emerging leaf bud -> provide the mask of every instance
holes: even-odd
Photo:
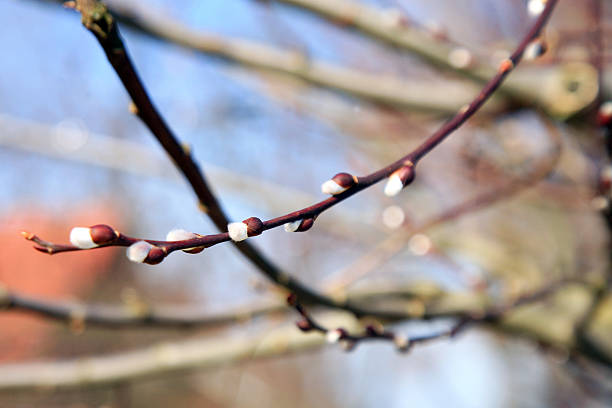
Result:
[[[295,293],[292,293],[288,295],[287,300],[287,304],[290,306],[296,306],[298,301],[297,296]]]
[[[528,3],[527,7],[529,15],[533,17],[536,17],[543,12],[544,9],[546,4],[546,0],[529,0]]]
[[[130,261],[138,263],[145,263],[153,265],[159,263],[163,260],[167,253],[161,248],[153,245],[145,241],[138,241],[130,246],[127,250],[127,256]]]
[[[259,235],[263,232],[264,226],[263,222],[257,217],[251,217],[240,222],[236,222],[228,224],[228,232],[231,239],[237,242],[247,239],[245,238]]]
[[[250,237],[259,235],[263,232],[264,226],[263,222],[258,218],[256,217],[251,217],[242,221],[247,227],[247,235]]]
[[[376,337],[380,336],[381,332],[380,332],[379,328],[373,325],[368,325],[366,328],[366,334],[370,337]]]
[[[396,334],[393,338],[393,341],[395,345],[400,352],[406,352],[410,349],[411,344],[410,340],[405,336],[400,334]]]
[[[229,235],[232,240],[237,242],[245,240],[248,237],[247,226],[244,222],[234,222],[229,224],[228,225],[228,231]]]
[[[198,234],[181,229],[174,229],[169,231],[166,237],[166,241],[181,241],[195,239],[201,236]],[[183,248],[183,252],[194,254],[201,253],[205,248],[201,246],[199,247],[195,247],[184,249]]]
[[[312,330],[312,326],[308,320],[304,319],[301,320],[296,323],[296,324],[299,330],[300,330],[303,332],[308,332]]]
[[[448,57],[448,61],[451,66],[458,69],[466,69],[472,64],[474,59],[470,51],[461,47],[459,47],[454,49],[449,53]]]
[[[612,101],[607,101],[601,105],[598,111],[597,116],[597,122],[599,126],[608,126],[612,125]]]
[[[415,175],[414,166],[412,165],[406,165],[392,173],[388,180],[384,190],[385,195],[391,197],[396,195],[407,185],[411,183],[414,179]]]
[[[344,338],[347,334],[345,330],[341,328],[337,328],[337,329],[327,331],[326,335],[326,339],[328,343],[335,343]]]
[[[608,165],[601,169],[599,176],[599,188],[600,192],[605,194],[609,192],[612,186],[612,165]]]
[[[324,194],[336,195],[344,192],[357,183],[357,178],[347,173],[337,173],[332,179],[328,180],[321,185],[321,189]]]
[[[292,222],[284,224],[284,227],[285,231],[290,232],[304,232],[308,230],[312,227],[314,223],[314,219],[312,218],[307,218],[305,219],[299,220]]]
[[[114,242],[118,236],[118,234],[114,229],[107,225],[100,224],[89,227],[76,227],[71,230],[70,235],[70,242],[75,246],[81,249],[89,249]]]
[[[546,52],[547,48],[546,44],[541,37],[529,43],[524,52],[524,58],[527,60],[534,60],[541,56]]]
[[[500,64],[498,69],[500,73],[505,73],[513,69],[514,67],[514,62],[509,58],[505,58],[507,59],[502,60]]]

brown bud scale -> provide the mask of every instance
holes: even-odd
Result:
[[[332,179],[335,183],[344,188],[349,188],[356,184],[356,177],[344,172],[335,175]]]
[[[242,222],[247,225],[247,235],[250,237],[260,235],[263,231],[264,225],[262,221],[258,218],[256,217],[251,217],[249,218],[242,221]]]
[[[117,239],[118,235],[116,231],[111,227],[107,225],[102,224],[98,224],[90,227],[90,235],[93,242],[99,245],[109,244],[113,242]]]
[[[304,232],[309,230],[314,224],[314,219],[312,218],[307,218],[303,220],[302,221],[296,232]]]
[[[152,248],[151,248],[147,256],[143,262],[151,265],[155,265],[161,263],[167,254],[165,250],[162,248],[156,246]]]

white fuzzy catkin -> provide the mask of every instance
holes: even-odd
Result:
[[[90,228],[86,227],[76,227],[71,230],[70,235],[70,242],[75,246],[81,249],[89,249],[94,248],[98,246],[93,240],[90,233]]]
[[[284,224],[284,228],[286,232],[296,232],[299,227],[302,221],[303,220],[297,220],[297,221],[286,223]]]
[[[398,174],[392,174],[389,178],[385,186],[384,190],[384,194],[389,197],[392,197],[396,195],[404,188],[404,184]]]
[[[334,330],[329,330],[326,334],[326,339],[328,343],[335,343],[339,341],[342,336],[342,332],[340,330],[336,329]]]
[[[349,188],[347,187],[343,187],[341,186],[333,180],[330,179],[325,182],[321,185],[321,191],[325,194],[336,195],[341,193],[347,190]]]
[[[138,241],[128,247],[127,252],[127,256],[130,261],[138,263],[143,263],[147,257],[150,251],[153,247],[153,245],[145,241]]]
[[[536,17],[540,15],[545,8],[546,2],[546,0],[529,0],[527,7],[529,15],[533,17]]]
[[[524,52],[524,56],[525,60],[534,60],[543,55],[545,50],[544,45],[540,40],[536,40],[529,43]]]
[[[235,222],[228,224],[228,231],[229,235],[232,240],[237,242],[242,241],[248,238],[247,225],[242,222]]]
[[[600,106],[599,113],[602,115],[608,116],[612,115],[612,101],[607,101]]]
[[[401,334],[396,334],[393,339],[393,341],[396,347],[401,350],[406,349],[409,345],[409,341],[407,337]]]
[[[197,234],[187,231],[183,229],[173,229],[167,233],[166,240],[169,241],[180,241],[192,239],[197,238]]]

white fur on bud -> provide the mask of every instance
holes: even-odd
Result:
[[[330,179],[325,182],[321,185],[321,191],[325,194],[336,195],[341,193],[347,190],[349,188],[338,185],[335,181]]]
[[[301,219],[296,221],[284,224],[284,228],[286,232],[295,232],[299,228],[302,221]]]
[[[407,350],[409,345],[409,341],[407,337],[401,334],[396,334],[393,339],[393,341],[396,347],[400,350]]]
[[[472,55],[469,50],[460,47],[454,49],[450,52],[448,56],[448,60],[449,64],[455,68],[462,69],[468,68],[471,63],[472,63],[473,59]]]
[[[180,241],[194,239],[199,237],[198,235],[192,232],[181,229],[174,229],[169,231],[166,237],[166,241]],[[200,247],[195,247],[191,248],[187,248],[181,251],[188,253],[192,253],[191,254],[200,252],[204,248]]]
[[[138,263],[143,263],[149,254],[150,251],[153,247],[153,245],[145,241],[138,241],[128,247],[127,252],[127,256],[130,261]]]
[[[533,17],[536,17],[540,15],[545,8],[546,2],[546,0],[529,0],[527,7],[529,15]]]
[[[247,225],[242,222],[236,222],[228,224],[228,231],[230,238],[234,241],[238,242],[247,239],[248,235]]]
[[[524,52],[524,58],[527,60],[534,60],[541,56],[546,52],[546,48],[543,42],[539,39],[538,39],[531,42],[526,48]]]
[[[396,195],[404,188],[404,184],[398,174],[394,173],[389,178],[385,186],[384,190],[384,194],[389,197],[392,197]]]
[[[342,336],[342,331],[338,329],[334,329],[336,330],[329,330],[326,334],[326,341],[329,343],[335,343],[339,341]]]
[[[70,235],[70,242],[75,246],[81,249],[89,249],[94,248],[99,246],[93,240],[90,233],[90,228],[86,227],[76,227],[71,230]]]
[[[169,231],[166,237],[167,242],[168,241],[181,241],[185,240],[194,239],[198,237],[197,234],[181,229],[174,229],[170,231]]]

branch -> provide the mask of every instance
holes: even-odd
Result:
[[[327,281],[325,285],[330,293],[340,294],[347,285],[361,278],[371,271],[379,268],[397,254],[404,249],[407,241],[416,234],[424,232],[438,225],[454,220],[483,208],[494,205],[502,200],[510,198],[541,181],[553,171],[559,159],[561,152],[561,144],[559,131],[551,126],[548,126],[551,137],[551,145],[550,152],[536,162],[534,166],[526,174],[519,178],[498,182],[494,188],[477,195],[447,209],[416,225],[407,226],[391,234],[366,253],[354,261],[342,271],[332,276]]]
[[[244,339],[200,339],[153,345],[139,350],[88,358],[81,358],[68,361],[16,364],[0,366],[0,390],[5,391],[40,389],[56,391],[60,389],[72,389],[107,385],[161,376],[198,369],[211,369],[258,358],[265,358],[303,351],[324,345],[327,340],[325,336],[315,333],[307,334],[301,333],[294,327],[284,327]],[[502,317],[520,306],[539,301],[554,294],[571,280],[559,281],[509,302],[504,306],[486,308],[482,303],[466,300],[460,296],[455,298],[456,304],[469,304],[470,314],[465,315],[472,323],[482,323],[502,332],[526,337],[553,348],[565,347],[572,357],[582,351],[569,339],[562,342],[551,340],[554,336],[547,336],[540,331],[530,329],[529,322],[518,331],[516,319],[509,324]],[[341,327],[349,333],[360,331],[360,326],[354,318],[346,314],[328,313],[317,318],[316,323],[322,327]],[[539,314],[541,320],[540,330],[545,331],[548,326],[544,323],[550,316],[546,310]],[[440,305],[452,305],[453,299],[439,301]],[[424,335],[420,342],[428,341]],[[429,297],[435,299],[430,290]],[[450,297],[457,296],[449,292]]]
[[[314,348],[323,345],[325,341],[321,335],[304,336],[292,326],[287,326],[250,337],[215,339],[200,339],[161,343],[134,351],[112,354],[96,357],[74,359],[69,361],[17,364],[0,366],[0,391],[26,390],[34,388],[51,390],[80,388],[107,385],[182,372],[197,369],[210,369],[260,358],[285,355]],[[357,324],[356,319],[335,313],[328,315],[322,320],[331,325],[344,325],[354,328]]]
[[[335,90],[376,103],[408,109],[446,114],[456,112],[477,88],[461,83],[445,81],[441,83],[428,83],[410,78],[399,78],[368,73],[312,59],[297,50],[285,50],[263,43],[223,36],[189,28],[165,14],[152,11],[151,7],[142,8],[134,4],[116,1],[111,3],[110,11],[122,23],[145,35],[171,42],[184,47],[249,67],[288,75],[316,85]],[[497,100],[489,107],[492,112],[500,111],[507,106],[503,101]]]
[[[86,305],[70,302],[47,301],[22,295],[0,287],[0,310],[23,312],[32,315],[67,323],[74,327],[84,328],[88,326],[93,326],[111,329],[138,328],[173,328],[180,329],[199,328],[199,329],[243,322],[261,316],[283,311],[284,307],[280,302],[261,303],[218,315],[202,314],[200,308],[168,305],[155,307],[150,307],[145,304],[118,306],[96,305]]]
[[[147,241],[126,237],[116,231],[105,235],[106,239],[98,241],[92,236],[93,242],[88,242],[83,246],[76,245],[68,246],[44,242],[33,234],[26,236],[37,244],[37,249],[46,250],[50,253],[112,245],[124,246],[140,244],[138,262],[159,263],[172,251],[196,248],[205,248],[227,241],[244,241],[247,237],[259,235],[268,230],[284,225],[286,230],[301,232],[310,229],[319,215],[331,207],[388,177],[385,193],[390,196],[398,194],[403,188],[414,180],[416,167],[419,161],[477,112],[498,88],[506,77],[520,61],[527,46],[537,37],[548,20],[557,1],[549,0],[540,16],[509,58],[501,62],[496,74],[484,87],[472,102],[459,111],[456,115],[410,153],[385,167],[366,176],[358,177],[345,173],[340,173],[321,185],[323,192],[331,194],[329,198],[305,208],[265,221],[253,216],[243,221],[228,224],[228,232],[210,235],[201,235],[193,233],[191,238],[174,241]],[[117,48],[119,39],[116,25],[111,25],[106,36],[98,37],[117,72],[128,71],[128,79],[136,81],[135,73],[124,49],[120,47],[118,52],[113,51],[112,44]],[[273,279],[281,283],[286,276],[277,271]],[[271,266],[264,264],[264,269],[269,275]],[[126,88],[131,84],[127,80]],[[325,300],[325,304],[330,304],[329,300]],[[218,228],[224,228],[219,223]],[[88,232],[91,235],[93,228]],[[302,298],[306,295],[299,294]]]
[[[411,25],[398,9],[390,8],[385,9],[352,0],[275,0],[312,13],[337,24],[355,29],[367,36],[388,44],[396,48],[411,52],[435,67],[456,73],[479,83],[485,83],[495,72],[495,68],[487,61],[480,60],[475,54],[452,43],[442,36],[426,32],[422,29]],[[594,68],[587,64],[568,64],[559,68],[547,69],[539,68],[507,82],[501,89],[503,94],[524,105],[530,106],[538,104],[554,116],[567,117],[589,106],[597,96],[597,74]],[[554,79],[545,83],[550,89],[543,91],[542,71],[547,76]],[[573,90],[568,89],[567,84],[572,81],[578,86]],[[453,56],[460,52],[464,57],[457,62]],[[528,77],[538,77],[539,84]]]
[[[146,125],[173,160],[175,164],[185,176],[200,201],[200,206],[209,216],[219,230],[224,230],[228,224],[228,220],[217,199],[209,187],[202,173],[192,158],[189,150],[180,144],[151,101],[130,59],[120,36],[118,27],[104,4],[96,0],[78,0],[65,3],[81,12],[83,25],[95,36],[131,98],[138,116]],[[325,305],[336,307],[335,302],[313,291],[281,270],[249,243],[241,242],[233,242],[239,251],[272,281],[300,294],[304,297]],[[25,235],[38,244],[37,250],[46,247],[49,252],[71,250],[67,245],[54,248],[43,243],[34,236]],[[120,243],[130,242],[129,238],[124,236],[109,228],[105,227],[106,237]],[[159,262],[167,255],[167,248],[154,246],[150,250],[156,252],[154,263]],[[226,234],[218,234],[212,241],[224,238]],[[195,246],[208,247],[209,244]],[[142,260],[149,256],[148,253]]]
[[[463,330],[471,320],[469,317],[463,318],[449,329],[426,335],[414,336],[408,337],[401,334],[398,334],[386,329],[380,325],[368,325],[362,333],[355,334],[351,333],[343,327],[329,328],[315,320],[301,303],[293,293],[287,299],[288,304],[294,308],[303,318],[295,324],[303,332],[317,332],[325,336],[328,343],[339,343],[345,351],[352,351],[360,342],[375,340],[389,341],[393,343],[398,351],[403,352],[409,351],[414,345],[431,341],[444,337],[453,337]]]
[[[81,130],[87,135],[75,149],[60,149],[53,145],[55,141],[63,142],[64,138],[70,138],[76,129],[67,130],[47,124],[0,114],[0,126],[2,130],[0,137],[0,146],[23,152],[38,154],[47,157],[129,173],[142,177],[157,177],[176,182],[182,180],[179,172],[174,171],[173,165],[150,149],[144,148],[141,143],[93,133],[86,129]],[[273,212],[279,212],[298,203],[314,201],[316,197],[301,190],[258,178],[253,175],[235,172],[226,168],[205,163],[208,174],[224,192],[249,196],[257,196],[256,207]],[[339,222],[342,228],[332,228],[326,224],[322,226],[337,235],[341,233],[343,238],[368,237],[381,230],[380,226],[370,220],[364,220],[360,212],[346,208],[342,213],[336,215],[336,226]],[[356,228],[361,229],[349,235],[346,231]]]
[[[131,3],[112,1],[111,11],[120,22],[135,29],[143,34],[174,43],[184,47],[249,67],[280,73],[301,79],[310,83],[385,105],[444,114],[455,112],[473,92],[472,87],[462,83],[443,81],[425,83],[410,77],[400,78],[384,75],[367,73],[312,59],[298,51],[281,49],[262,43],[226,37],[188,28],[164,14],[152,11],[150,7],[140,7]],[[596,71],[588,64],[573,63],[554,67],[536,67],[515,76],[512,87],[519,100],[528,105],[539,105],[553,115],[565,118],[574,114],[590,104],[596,96]],[[486,109],[491,112],[497,112],[507,107],[507,102],[496,96]],[[483,69],[481,83],[495,74],[495,69],[487,65],[486,73]],[[568,83],[574,84],[571,89],[566,88]],[[64,0],[45,0],[56,2]]]

